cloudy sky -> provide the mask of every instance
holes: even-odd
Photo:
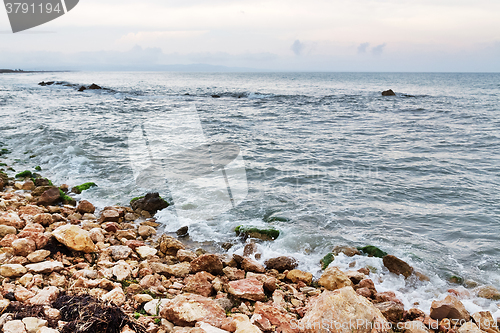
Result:
[[[299,71],[500,71],[500,1],[496,0],[301,0],[268,0],[264,1],[222,0],[82,0],[74,9],[58,19],[24,32],[12,34],[5,9],[0,10],[0,68],[115,70],[126,69],[147,70],[164,69],[176,64],[205,64],[264,70]]]

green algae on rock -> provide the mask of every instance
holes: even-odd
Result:
[[[333,253],[329,252],[331,253],[326,254],[320,261],[322,271],[323,270],[324,270],[328,267],[330,263],[334,261],[335,257]]]
[[[377,247],[376,246],[368,245],[369,246],[362,247],[358,247],[358,250],[362,251],[363,253],[369,255],[367,256],[372,256],[380,258],[382,258],[388,254]]]
[[[93,182],[88,182],[74,187],[72,188],[72,192],[76,194],[79,194],[84,191],[87,190],[92,187],[97,187],[97,185]]]
[[[24,170],[26,171],[23,171],[15,175],[15,178],[21,178],[32,177],[32,172],[28,170]]]
[[[276,229],[272,228],[261,228],[250,226],[245,226],[241,225],[237,227],[236,226],[235,231],[238,236],[245,238],[251,237],[249,238],[255,238],[263,240],[273,240],[279,237],[280,231]]]

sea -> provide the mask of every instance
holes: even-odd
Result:
[[[388,273],[380,258],[339,254],[332,264],[347,270],[370,266],[372,279],[379,291],[394,290],[407,309],[417,307],[428,313],[432,301],[444,298],[451,288],[459,292],[468,311],[488,310],[500,317],[499,302],[478,298],[474,286],[492,285],[500,288],[500,73],[195,73],[161,72],[47,72],[0,74],[0,146],[12,152],[0,158],[17,172],[41,167],[41,174],[56,183],[72,186],[92,181],[99,185],[73,197],[88,200],[101,209],[108,205],[127,205],[132,198],[156,191],[172,205],[154,215],[162,225],[161,231],[169,234],[184,226],[189,226],[189,240],[198,247],[209,246],[223,253],[222,243],[235,243],[228,253],[242,253],[244,244],[233,231],[239,225],[278,229],[281,233],[276,240],[259,242],[260,262],[283,254],[299,260],[299,268],[321,276],[320,259],[338,245],[359,247],[373,245],[408,262],[418,271],[429,277],[429,282]],[[93,83],[104,89],[79,91],[78,87]],[[396,96],[382,96],[381,91],[393,89]],[[40,81],[55,83],[41,87]]]

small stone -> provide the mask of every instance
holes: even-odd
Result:
[[[499,300],[500,298],[500,291],[493,286],[484,286],[479,288],[478,289],[478,293],[477,293],[479,297],[489,299],[495,300]]]
[[[113,246],[109,247],[109,251],[111,251],[111,254],[114,260],[123,260],[127,259],[132,252],[132,249],[130,248],[131,247],[118,245],[119,246]]]
[[[141,246],[137,248],[136,247],[136,251],[142,259],[145,259],[154,256],[155,254],[156,256],[157,250],[151,247],[147,246]]]
[[[27,270],[24,266],[17,264],[5,264],[0,266],[0,274],[4,277],[18,277],[24,275],[27,271]]]
[[[223,270],[224,274],[226,275],[229,280],[237,280],[244,279],[245,277],[245,271],[243,270],[238,269],[234,267],[225,267]]]
[[[181,262],[190,262],[196,259],[197,257],[195,253],[191,251],[181,249],[177,251],[177,259]]]
[[[17,232],[17,230],[15,227],[11,226],[4,225],[0,225],[0,238],[2,238],[7,235],[10,234],[14,234],[14,236]]]
[[[116,238],[119,239],[135,240],[137,238],[137,234],[135,230],[118,230],[116,233]]]
[[[160,315],[176,325],[183,326],[194,326],[196,322],[201,321],[217,327],[220,327],[222,323],[226,320],[226,315],[224,311],[217,302],[209,298],[194,294],[183,294],[177,296],[165,305],[160,311]]]
[[[409,264],[402,260],[392,255],[387,255],[383,257],[383,263],[384,265],[390,272],[398,275],[402,275],[406,278],[407,278],[412,275],[413,271],[413,269]]]
[[[164,299],[155,299],[148,302],[143,306],[144,310],[150,315],[152,316],[156,316],[160,313],[164,306],[170,302],[172,300],[163,298]]]
[[[274,258],[266,260],[265,263],[267,269],[275,269],[280,272],[282,272],[286,270],[291,270],[295,269],[298,265],[298,264],[295,258],[285,256],[281,256],[281,257]]]
[[[180,228],[176,231],[177,236],[180,237],[187,237],[189,235],[188,230],[188,226],[184,226]]]
[[[90,213],[88,214],[92,214],[95,212],[95,208],[93,204],[86,200],[81,200],[78,205],[76,209],[76,212],[83,214]]]
[[[350,246],[336,246],[332,251],[333,254],[336,255],[342,253],[349,257],[351,257],[355,255],[359,255],[361,254],[359,250],[354,247]]]
[[[20,217],[15,213],[4,213],[0,215],[0,225],[5,225],[14,227],[17,229],[23,229],[26,224],[26,222],[20,219]]]
[[[440,320],[445,318],[463,320],[468,321],[470,320],[470,316],[468,312],[465,308],[463,304],[454,296],[448,295],[446,298],[440,301],[433,301],[431,305],[430,313],[430,317],[434,319]]]
[[[126,301],[126,297],[121,287],[119,287],[113,289],[107,293],[100,298],[104,301],[109,301],[119,307],[123,305]]]
[[[266,272],[265,268],[259,263],[251,258],[245,257],[240,263],[242,269],[248,272],[262,273]]]
[[[310,273],[295,269],[290,271],[289,271],[285,277],[294,283],[298,283],[296,282],[301,281],[308,285],[312,284],[313,275]]]
[[[30,262],[35,263],[40,262],[46,259],[51,253],[49,250],[38,250],[34,252],[29,254],[27,257],[27,258]]]
[[[47,320],[41,319],[34,317],[28,317],[21,319],[24,324],[27,332],[30,333],[37,333],[40,328],[45,327],[48,325]]]
[[[64,267],[62,263],[58,261],[46,261],[44,262],[43,262],[31,264],[26,265],[26,268],[31,272],[38,274],[48,274],[53,272],[62,270]]]
[[[42,214],[38,214],[33,218],[34,223],[40,224],[44,226],[48,226],[54,222],[54,220],[52,214],[46,213],[40,213]]]
[[[130,276],[132,272],[130,265],[124,261],[119,261],[113,268],[112,270],[113,274],[116,278],[118,281],[122,281],[128,279]]]
[[[404,307],[402,304],[391,301],[387,301],[389,302],[385,302],[374,304],[375,307],[379,309],[383,316],[389,321],[395,323],[399,322],[402,320],[404,312]]]
[[[89,235],[91,239],[94,243],[104,242],[105,241],[105,237],[103,233],[103,229],[99,228],[93,228],[89,230]]]
[[[467,322],[459,328],[457,332],[460,333],[483,333],[483,332],[475,323],[471,322]]]
[[[159,240],[159,247],[161,252],[167,255],[176,255],[177,251],[180,249],[185,249],[185,247],[181,242],[174,238],[170,236],[164,235],[162,235]]]
[[[153,235],[156,234],[156,229],[152,227],[144,225],[140,225],[138,229],[138,232],[140,236],[144,238],[144,239]]]
[[[140,304],[149,302],[153,300],[153,297],[151,295],[145,294],[136,294],[138,295],[134,295],[134,300],[138,303]]]
[[[39,292],[38,293],[38,294],[31,298],[29,302],[33,305],[49,305],[55,301],[56,300],[59,293],[59,289],[57,287],[51,286],[45,288]]]
[[[26,238],[19,238],[21,239],[17,239],[12,242],[12,246],[14,250],[15,255],[21,256],[25,257],[36,250],[36,244],[32,239]]]
[[[60,193],[58,188],[54,187],[49,189],[44,192],[43,193],[39,199],[37,204],[42,206],[46,206],[53,205],[60,201],[61,199]]]
[[[198,272],[205,271],[215,275],[218,275],[222,273],[223,266],[222,262],[217,255],[213,254],[203,254],[194,260],[190,262],[191,272]]]
[[[100,216],[99,222],[118,222],[120,217],[119,213],[117,211],[113,210],[106,210],[101,213],[101,218]]]
[[[10,320],[5,323],[3,327],[3,332],[6,333],[25,333],[28,331],[26,331],[24,323],[20,320]]]

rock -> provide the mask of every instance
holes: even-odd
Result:
[[[43,178],[39,177],[37,178],[36,178],[34,183],[36,187],[45,186],[50,186],[50,182],[47,178]]]
[[[356,332],[363,333],[367,333],[372,332],[372,328],[377,332],[389,332],[390,325],[379,310],[370,302],[365,298],[356,294],[352,287],[348,286],[332,291],[327,291],[323,292],[307,311],[305,315],[299,323],[305,328],[302,332],[341,332],[344,330],[337,330],[333,327],[331,330],[323,326],[318,327],[318,323],[347,323],[352,322],[361,324],[356,326]]]
[[[346,275],[351,281],[354,285],[358,284],[361,281],[366,278],[366,275],[360,272],[356,271],[348,271],[344,273],[346,274]]]
[[[242,269],[248,272],[263,273],[267,272],[266,271],[264,267],[256,261],[250,258],[243,258],[243,259],[240,263]]]
[[[174,238],[170,236],[164,235],[162,235],[159,240],[158,242],[159,244],[159,248],[161,252],[167,255],[176,255],[178,250],[181,249],[185,249],[185,246],[181,242]]]
[[[254,238],[266,241],[274,240],[279,237],[280,231],[273,228],[263,229],[265,228],[260,228],[249,226],[243,226],[241,225],[235,228],[236,234],[244,239],[250,238]]]
[[[129,264],[122,260],[120,260],[113,268],[112,270],[113,274],[119,282],[127,279],[131,276],[132,270]]]
[[[114,210],[106,210],[102,212],[100,218],[99,217],[99,222],[103,223],[106,222],[118,222],[120,218],[120,216],[118,212]]]
[[[402,328],[401,331],[405,333],[428,333],[432,332],[429,329],[422,321],[417,320],[415,321],[408,321],[400,324],[401,328]]]
[[[155,249],[151,247],[147,246],[141,246],[136,248],[136,251],[142,259],[145,259],[154,256],[158,251]]]
[[[284,333],[298,333],[297,329],[293,327],[293,323],[297,323],[297,319],[295,318],[284,310],[268,304],[257,302],[255,305],[254,315],[259,315],[263,318],[268,320],[271,324],[277,327],[277,331],[280,331]]]
[[[344,287],[353,285],[351,281],[346,274],[341,271],[338,267],[334,266],[332,267],[328,267],[324,272],[318,282],[322,286],[328,290],[332,290],[339,289]]]
[[[280,272],[282,272],[286,270],[291,270],[295,269],[298,265],[298,264],[297,260],[291,257],[283,256],[280,257],[272,258],[265,261],[266,268],[269,269],[275,269]]]
[[[250,300],[255,301],[264,301],[266,298],[264,291],[262,282],[254,278],[248,278],[246,279],[238,280],[229,282],[229,286],[228,293],[236,297]]]
[[[17,229],[23,229],[26,224],[26,222],[21,220],[17,214],[15,213],[4,213],[0,215],[0,224],[3,225],[15,227]]]
[[[150,226],[142,225],[138,227],[138,234],[145,239],[146,238],[155,234],[156,234],[156,229]]]
[[[375,257],[382,258],[387,255],[387,253],[374,246],[369,245],[364,247],[358,248],[360,250],[365,254],[371,257]]]
[[[103,231],[103,229],[99,228],[91,228],[93,229],[89,230],[89,235],[91,239],[94,243],[103,242],[105,241],[105,237]]]
[[[154,316],[158,316],[161,311],[164,307],[167,304],[172,300],[164,298],[162,299],[155,299],[146,303],[143,308],[149,315]]]
[[[87,88],[84,86],[80,86],[80,89],[79,87],[78,92],[82,92],[86,90]]]
[[[196,322],[201,321],[217,327],[220,327],[226,318],[224,310],[214,300],[195,294],[185,294],[177,296],[165,305],[160,311],[160,315],[178,326],[194,326]]]
[[[28,331],[26,331],[24,323],[20,320],[10,320],[5,323],[3,327],[3,332],[6,333],[25,333]]]
[[[188,230],[188,226],[184,226],[180,228],[176,231],[177,236],[180,237],[185,237],[189,236]]]
[[[479,297],[489,299],[495,300],[499,300],[500,298],[500,292],[495,287],[491,286],[483,286],[479,288],[477,293]]]
[[[210,273],[216,275],[222,274],[223,265],[222,262],[217,255],[213,254],[203,254],[194,260],[190,262],[191,272],[198,272],[205,271]]]
[[[209,324],[202,322],[198,322],[196,325],[196,327],[198,327],[202,329],[204,333],[228,333],[228,331],[220,329]]]
[[[404,312],[404,307],[402,304],[391,301],[387,301],[389,302],[385,302],[374,304],[374,306],[378,309],[379,309],[382,314],[387,320],[391,322],[396,323],[400,322],[403,318]]]
[[[57,187],[53,187],[43,192],[43,193],[39,199],[37,204],[40,205],[46,206],[53,205],[61,201],[61,196],[60,191]]]
[[[134,295],[134,299],[137,303],[141,304],[149,302],[153,300],[153,297],[151,295],[145,294],[136,294],[138,295]]]
[[[77,212],[83,214],[88,213],[92,214],[95,212],[95,208],[93,204],[86,200],[81,200],[78,205],[76,209]]]
[[[361,254],[359,250],[354,247],[348,246],[335,246],[335,247],[332,252],[335,255],[337,255],[341,253],[344,253],[346,256],[351,257],[355,255],[359,255]]]
[[[226,275],[229,280],[237,280],[244,279],[245,277],[245,271],[243,270],[238,269],[234,267],[230,267],[228,266],[223,269],[224,274]]]
[[[236,328],[235,333],[261,333],[260,329],[256,326],[251,323],[250,320],[247,315],[241,314],[237,314],[233,315],[233,320],[234,320],[236,324]]]
[[[52,214],[46,213],[42,213],[36,215],[33,220],[35,224],[36,223],[44,226],[48,226],[54,222],[54,220]]]
[[[181,250],[178,250],[176,255],[178,260],[181,262],[190,262],[196,259],[197,257],[197,255],[193,252],[188,250],[184,250],[180,249]]]
[[[471,322],[467,322],[459,328],[457,332],[460,333],[483,333],[476,324],[475,324]]]
[[[2,238],[7,235],[10,234],[17,234],[17,230],[15,227],[6,225],[0,225],[0,238]]]
[[[4,264],[0,266],[0,274],[1,276],[10,278],[11,277],[18,277],[24,275],[27,271],[27,270],[24,266],[17,264]]]
[[[148,212],[153,215],[158,211],[168,207],[170,205],[158,195],[160,194],[156,192],[154,193],[149,193],[144,197],[130,202],[131,207],[135,211],[140,210],[144,210]]]
[[[62,263],[58,261],[45,261],[45,262],[30,264],[26,265],[26,269],[27,268],[29,272],[40,274],[46,274],[51,273],[55,271],[59,271],[63,269],[64,267]]]
[[[394,90],[390,89],[382,92],[382,96],[393,96],[397,95],[392,91]]]
[[[270,321],[266,318],[262,317],[262,315],[258,314],[253,314],[251,318],[250,317],[250,322],[256,326],[262,331],[271,331],[272,329],[272,327]]]
[[[22,256],[25,257],[36,250],[36,244],[32,239],[26,238],[19,238],[21,239],[17,239],[12,242],[12,247],[14,250],[14,254],[18,256]]]
[[[403,275],[406,279],[407,278],[412,275],[413,271],[413,268],[408,264],[404,261],[392,255],[387,255],[383,257],[383,263],[386,268],[392,273],[399,275]]]
[[[184,280],[185,286],[182,290],[186,293],[192,293],[201,295],[205,297],[208,297],[212,295],[214,291],[214,289],[211,282],[215,277],[209,273],[205,272],[199,272],[194,275],[189,276]]]
[[[374,299],[374,303],[393,302],[403,305],[402,300],[398,299],[394,292],[390,291],[383,292],[377,293],[376,292],[373,285],[374,296],[373,294]]]
[[[13,234],[9,234],[2,238],[2,239],[0,242],[0,247],[12,247],[12,242],[17,239],[18,239],[17,235]]]
[[[35,184],[32,180],[28,180],[23,184],[22,189],[27,191],[31,191],[35,189]]]
[[[191,272],[191,268],[190,263],[186,262],[182,262],[182,263],[171,265],[165,265],[163,272],[176,277],[184,277],[190,274]]]
[[[63,225],[54,230],[52,234],[53,234],[56,239],[70,249],[75,251],[79,251],[87,253],[96,252],[97,249],[91,239],[89,232],[82,229],[75,225]]]
[[[468,321],[470,320],[470,316],[468,312],[465,308],[463,304],[454,296],[448,295],[446,298],[440,301],[433,301],[431,305],[430,312],[430,317],[434,319],[440,320],[445,318],[463,320]]]
[[[489,333],[497,333],[499,332],[496,321],[493,318],[491,312],[487,311],[479,311],[481,312],[476,312],[471,316],[474,320],[474,321],[480,329]]]
[[[253,242],[250,242],[245,245],[243,252],[243,256],[247,257],[257,252],[258,251],[257,244]]]
[[[59,330],[47,327],[41,327],[37,333],[57,333],[61,332]]]
[[[118,246],[112,246],[108,248],[114,260],[118,261],[119,260],[123,260],[127,259],[132,252],[132,250],[130,247],[121,245],[116,245]]]
[[[286,274],[286,278],[294,283],[296,283],[299,281],[301,281],[308,285],[312,284],[313,275],[310,273],[295,269],[290,271]]]
[[[102,88],[94,83],[92,83],[88,88],[88,89],[93,90],[97,90],[102,89]]]
[[[34,317],[28,317],[21,319],[24,324],[27,332],[30,333],[37,333],[39,329],[43,327],[47,327],[48,322],[46,320]]]
[[[118,230],[116,233],[116,238],[122,240],[120,239],[134,240],[137,238],[137,234],[135,230],[130,229],[128,230]]]
[[[38,292],[38,294],[33,297],[29,300],[29,303],[33,305],[50,305],[56,300],[59,293],[59,289],[57,287],[53,286],[49,286]]]
[[[113,289],[107,293],[101,296],[101,298],[104,302],[108,301],[114,304],[119,307],[123,305],[126,301],[126,297],[121,287],[118,287]]]

